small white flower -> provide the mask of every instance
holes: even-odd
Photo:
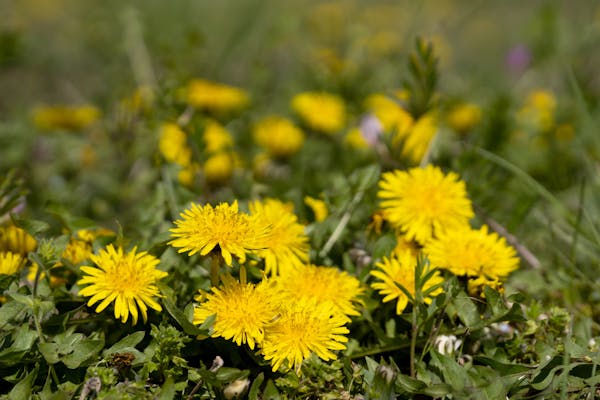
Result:
[[[434,345],[439,353],[446,355],[451,355],[455,353],[459,349],[462,344],[462,340],[457,338],[455,335],[441,335],[437,336],[434,342]]]

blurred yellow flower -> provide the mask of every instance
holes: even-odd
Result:
[[[304,132],[299,128],[286,118],[279,116],[270,116],[262,119],[254,126],[253,132],[253,136],[256,143],[266,149],[269,154],[276,158],[287,158],[297,153],[304,143]]]
[[[232,256],[236,256],[241,262],[245,261],[247,253],[253,252],[266,248],[265,241],[268,235],[268,227],[255,217],[239,211],[237,200],[230,205],[226,203],[221,203],[214,208],[210,204],[200,205],[192,203],[189,208],[180,214],[181,219],[174,221],[176,227],[170,229],[172,240],[168,243],[175,248],[179,248],[179,252],[189,252],[190,256],[197,253],[204,256],[212,251],[221,254],[226,264],[232,266]]]
[[[358,128],[353,128],[345,135],[344,142],[349,146],[356,149],[366,149],[370,147],[369,143],[367,141],[364,137],[360,129]]]
[[[204,162],[202,169],[207,183],[214,185],[226,182],[232,177],[234,169],[234,158],[232,152],[219,152],[212,155]]]
[[[334,267],[310,265],[305,264],[296,267],[282,270],[280,275],[274,279],[277,290],[283,301],[292,303],[306,299],[313,299],[320,303],[328,303],[332,306],[334,311],[347,317],[360,315],[359,309],[364,304],[360,297],[365,291],[358,279],[346,272]]]
[[[376,263],[376,267],[380,270],[373,270],[370,274],[379,280],[370,284],[373,289],[378,290],[380,295],[384,296],[383,303],[397,299],[396,312],[399,316],[404,311],[410,299],[400,288],[401,285],[414,299],[416,293],[415,271],[417,264],[417,258],[409,251],[402,252],[395,253],[389,258],[384,256],[382,261]],[[430,279],[426,281],[424,285],[421,289],[423,294],[427,293],[423,300],[427,303],[431,302],[431,299],[444,290],[441,287],[433,288],[444,281],[437,270]]]
[[[159,149],[165,160],[185,167],[190,164],[192,155],[191,150],[187,144],[187,135],[177,124],[171,123],[165,123],[161,125],[159,135]]]
[[[473,229],[467,226],[447,230],[439,233],[436,238],[425,245],[424,252],[428,255],[431,265],[446,269],[459,276],[482,277],[493,280],[497,279],[503,280],[514,270],[519,267],[519,259],[514,248],[508,245],[505,239],[494,232],[488,233],[488,226],[484,225],[479,229]]]
[[[82,266],[80,269],[84,275],[76,284],[81,285],[89,285],[79,291],[80,296],[91,297],[87,303],[89,307],[102,300],[95,310],[100,314],[110,303],[114,302],[114,315],[124,323],[128,320],[130,313],[134,325],[138,322],[138,307],[145,323],[147,319],[147,311],[148,307],[158,311],[163,310],[153,297],[161,297],[156,282],[168,274],[156,268],[160,261],[155,257],[145,252],[137,252],[136,248],[126,254],[121,247],[115,249],[111,243],[96,255],[89,256],[96,266]]]
[[[293,212],[293,205],[290,203],[286,204],[276,199],[266,199],[263,201],[254,201],[249,204],[249,208],[252,215],[261,220],[263,224],[270,226],[269,233],[265,239],[266,243],[266,249],[256,251],[257,256],[265,259],[265,273],[275,275],[287,270],[301,267],[304,263],[308,261],[309,240],[304,231],[304,226],[299,223],[297,217]]]
[[[393,137],[392,144],[395,148],[401,147],[401,155],[415,164],[420,163],[423,158],[426,154],[433,139],[438,130],[437,118],[430,114],[425,114],[416,121],[409,130],[403,132],[399,132]]]
[[[228,150],[233,146],[233,138],[230,132],[225,127],[215,120],[210,119],[206,122],[203,134],[203,139],[205,146],[205,151],[210,154]]]
[[[336,95],[323,92],[303,92],[293,97],[291,104],[292,109],[296,112],[305,124],[312,129],[326,134],[333,135],[337,134],[345,127],[346,116],[345,105],[343,99]]]
[[[405,136],[413,124],[413,117],[402,107],[398,101],[382,94],[372,94],[365,100],[364,105],[366,109],[373,113],[382,124],[384,133]]]
[[[466,186],[456,173],[450,172],[446,175],[437,167],[429,165],[424,168],[412,168],[407,171],[397,170],[383,173],[379,185],[378,197],[382,200],[380,205],[386,218],[392,226],[400,230],[408,240],[415,240],[423,245],[443,231],[468,226],[468,222],[474,215],[471,202],[467,196]]]
[[[9,251],[13,253],[24,255],[36,249],[37,245],[37,241],[24,230],[14,225],[9,225],[7,226],[0,227],[0,251]]]
[[[74,106],[58,105],[56,106],[41,106],[33,110],[33,120],[36,127],[41,130],[46,131],[57,130],[80,131],[88,127],[97,121],[100,117],[100,110],[92,105]]]
[[[456,132],[460,134],[465,134],[481,121],[481,109],[476,104],[468,103],[462,103],[453,107],[447,116],[447,122],[449,127]]]
[[[218,113],[223,113],[238,110],[246,106],[249,102],[249,96],[245,91],[239,88],[223,84],[200,79],[194,79],[187,85],[187,103],[196,108],[203,109]]]
[[[279,315],[267,328],[261,346],[261,352],[266,360],[271,362],[273,372],[283,367],[287,370],[293,368],[299,376],[302,362],[313,353],[325,361],[336,359],[337,355],[333,351],[345,349],[349,330],[344,326],[347,321],[346,317],[334,311],[329,303],[320,303],[313,299],[302,298],[301,300],[293,302],[287,302],[280,304]]]
[[[524,105],[519,111],[517,116],[521,123],[535,130],[546,132],[551,130],[555,123],[556,98],[550,91],[539,89],[540,90],[535,90],[528,94],[527,98]]]
[[[325,202],[322,200],[308,196],[304,196],[304,202],[312,211],[316,222],[321,222],[325,220],[329,214],[328,208]]]
[[[193,323],[198,325],[203,323],[208,317],[215,315],[211,337],[222,337],[227,340],[232,340],[239,346],[243,343],[247,343],[251,351],[263,341],[265,330],[273,319],[277,317],[277,306],[272,295],[267,281],[262,281],[257,284],[242,282],[236,280],[228,274],[221,276],[221,287],[211,287],[212,294],[203,292],[196,298],[201,303],[194,308]]]
[[[89,259],[90,255],[93,254],[92,244],[96,238],[106,236],[115,236],[115,233],[110,230],[102,228],[97,229],[81,229],[72,235],[61,257],[67,260],[74,265],[81,263]]]
[[[183,185],[189,187],[193,185],[195,178],[197,174],[200,169],[199,165],[196,163],[191,163],[191,164],[182,168],[178,172],[177,177],[179,182]]]
[[[11,275],[16,273],[22,269],[26,262],[26,259],[19,254],[8,251],[0,251],[0,275]]]

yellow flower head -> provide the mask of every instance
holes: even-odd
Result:
[[[360,297],[364,291],[358,279],[350,274],[335,267],[308,265],[303,265],[297,268],[284,270],[275,280],[278,291],[283,298],[285,302],[295,302],[304,299],[314,299],[319,303],[328,303],[332,305],[334,311],[344,316],[358,316],[360,307],[363,303]]]
[[[192,155],[191,150],[187,144],[187,136],[176,123],[165,123],[160,127],[159,149],[165,160],[183,166],[187,166],[190,164]]]
[[[99,237],[106,236],[114,236],[115,233],[107,229],[101,228],[99,229],[82,229],[78,231],[73,235],[71,237],[62,255],[63,258],[75,265],[88,260],[93,253],[92,245],[94,240]]]
[[[357,149],[366,149],[370,147],[369,143],[364,137],[360,128],[353,128],[349,130],[344,139],[345,144],[352,148]]]
[[[382,94],[372,94],[365,101],[365,107],[377,117],[381,124],[385,133],[392,133],[404,136],[406,134],[413,124],[413,118],[397,101]]]
[[[299,223],[297,217],[293,212],[293,204],[285,204],[278,200],[274,199],[266,199],[263,201],[254,201],[249,204],[251,214],[260,220],[271,228],[265,239],[266,243],[266,249],[257,251],[258,256],[265,259],[265,272],[268,274],[276,275],[281,271],[299,267],[308,261],[309,242],[304,230],[304,226]]]
[[[198,164],[193,161],[191,164],[182,168],[178,172],[177,177],[179,182],[183,185],[189,187],[193,185],[196,176],[200,168]]]
[[[433,266],[447,269],[456,275],[464,275],[472,277],[485,277],[489,279],[498,279],[503,280],[514,270],[519,267],[519,260],[514,249],[506,243],[505,239],[494,232],[489,233],[487,225],[483,225],[479,230],[466,227],[445,231],[425,246],[424,250]]]
[[[271,116],[262,119],[254,126],[253,133],[254,139],[257,144],[265,148],[270,155],[277,158],[285,158],[294,155],[302,146],[304,142],[304,133],[295,125],[289,120],[283,117],[277,116]]]
[[[180,214],[181,219],[175,221],[176,228],[169,229],[173,239],[168,243],[174,247],[179,248],[179,252],[187,252],[191,255],[198,253],[205,256],[213,250],[221,254],[227,265],[232,266],[232,255],[236,256],[240,262],[244,262],[248,253],[257,251],[265,248],[265,240],[268,234],[268,227],[256,218],[238,211],[238,204],[235,200],[233,204],[221,203],[214,208],[209,204],[202,206],[194,203],[186,210]]]
[[[402,231],[408,240],[415,240],[421,244],[425,244],[430,239],[444,230],[449,230],[468,225],[469,220],[474,216],[471,203],[467,196],[465,184],[456,173],[451,172],[446,175],[437,167],[429,165],[424,168],[413,168],[407,171],[396,170],[384,173],[379,183],[380,190],[378,194],[385,217],[392,226]]]
[[[13,225],[7,225],[9,226],[0,227],[0,251],[9,251],[17,254],[26,255],[27,253],[35,250],[37,246],[36,240],[24,230]]]
[[[17,273],[25,264],[26,260],[19,254],[8,251],[2,251],[0,254],[0,275],[11,275]]]
[[[304,196],[304,202],[312,211],[314,215],[316,222],[321,222],[326,219],[329,214],[329,211],[326,203],[322,200],[308,196]]]
[[[82,106],[44,106],[36,108],[33,113],[33,120],[35,125],[38,129],[47,131],[56,130],[80,131],[91,125],[98,120],[100,116],[100,112],[96,107],[88,105]]]
[[[277,315],[277,309],[266,280],[258,284],[239,282],[229,275],[221,275],[221,287],[212,287],[212,293],[201,293],[198,299],[202,301],[194,310],[193,324],[201,324],[212,315],[216,315],[211,336],[232,340],[239,346],[243,343],[247,343],[250,349],[254,349],[256,345],[260,345],[263,339],[266,327]]]
[[[426,154],[433,139],[438,130],[437,118],[430,114],[425,114],[418,119],[407,131],[398,131],[394,137],[392,143],[393,147],[401,147],[401,155],[413,163],[419,163]]]
[[[470,103],[463,103],[454,107],[447,116],[447,122],[449,127],[456,132],[460,134],[465,134],[481,121],[481,110],[477,105]]]
[[[296,302],[285,303],[281,305],[279,317],[266,329],[264,339],[261,345],[261,351],[265,359],[271,362],[272,370],[276,371],[285,363],[287,369],[294,368],[299,375],[303,360],[307,359],[313,353],[325,361],[336,359],[336,355],[333,351],[345,349],[349,330],[344,326],[347,321],[346,317],[333,311],[329,304],[319,303],[315,300],[302,299]]]
[[[205,144],[205,151],[210,154],[228,150],[233,146],[233,138],[230,132],[225,127],[215,120],[207,120],[203,134],[203,140]]]
[[[546,90],[536,90],[529,93],[525,104],[518,113],[518,117],[521,122],[522,123],[534,129],[542,131],[549,131],[554,126],[555,122],[556,99],[553,93]]]
[[[228,181],[233,176],[235,158],[231,152],[220,152],[212,155],[204,162],[203,169],[204,175],[207,182],[212,185],[220,184]]]
[[[78,292],[82,296],[91,297],[86,305],[91,306],[101,300],[96,310],[99,314],[114,300],[114,316],[125,323],[131,313],[133,324],[136,324],[138,319],[138,307],[145,323],[147,319],[147,311],[148,307],[158,311],[162,310],[161,306],[155,301],[154,297],[161,297],[156,282],[168,274],[156,268],[160,261],[155,257],[145,252],[136,252],[136,247],[126,255],[121,247],[115,249],[111,243],[97,254],[89,256],[97,267],[83,266],[79,269],[85,274],[76,284],[81,285],[89,285]]]
[[[200,79],[195,79],[190,82],[187,88],[187,102],[193,107],[219,113],[223,113],[238,110],[246,106],[249,102],[248,94],[243,89],[222,84]]]
[[[313,130],[332,135],[339,133],[344,128],[346,119],[345,110],[345,105],[343,99],[338,96],[332,94],[321,92],[305,92],[294,96],[291,104],[292,108],[300,117],[305,124]]]
[[[417,263],[417,259],[409,250],[402,253],[394,253],[390,258],[384,257],[382,261],[375,264],[380,270],[373,270],[370,274],[379,280],[371,284],[371,287],[379,291],[380,295],[384,296],[383,303],[397,299],[396,312],[399,316],[407,306],[409,299],[404,292],[400,289],[399,285],[414,297],[416,292],[415,281],[415,270]],[[421,291],[425,293],[433,287],[443,282],[443,279],[437,271],[425,284]],[[423,300],[427,303],[431,302],[431,298],[442,292],[441,287],[431,291]]]

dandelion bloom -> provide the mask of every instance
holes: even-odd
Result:
[[[374,114],[381,124],[383,129],[384,133],[405,134],[410,129],[413,124],[413,117],[403,108],[402,108],[399,102],[382,94],[372,94],[365,101],[365,107]]]
[[[303,265],[297,268],[284,270],[275,280],[277,289],[281,296],[291,302],[299,301],[303,298],[314,299],[318,302],[331,304],[336,312],[346,316],[360,316],[359,308],[363,303],[360,297],[364,291],[358,279],[350,274],[335,267],[331,267],[311,265]]]
[[[238,211],[238,204],[235,200],[233,204],[221,203],[214,208],[209,204],[202,206],[194,203],[186,210],[180,214],[181,219],[174,221],[176,227],[170,230],[173,239],[168,243],[174,247],[179,248],[179,252],[188,252],[190,256],[197,253],[204,256],[212,251],[220,252],[227,265],[232,266],[232,255],[236,256],[241,262],[245,261],[247,253],[256,251],[265,248],[265,238],[268,233],[268,228],[254,217]]]
[[[26,260],[19,254],[14,253],[9,251],[2,251],[0,254],[0,275],[11,275],[17,273],[25,264]]]
[[[437,167],[429,165],[424,168],[413,168],[407,171],[396,170],[384,173],[379,183],[378,197],[382,200],[380,204],[386,218],[392,226],[402,231],[408,240],[415,240],[421,244],[425,243],[443,230],[467,226],[469,219],[474,216],[471,203],[467,196],[465,184],[456,173],[451,172],[446,175]]]
[[[437,118],[430,114],[425,114],[418,119],[408,131],[398,131],[393,138],[392,143],[393,147],[401,147],[401,155],[413,163],[419,163],[423,158],[427,152],[432,141],[438,129]]]
[[[470,103],[463,103],[455,106],[447,116],[447,123],[449,127],[459,134],[465,134],[481,121],[481,110],[477,105]]]
[[[121,247],[115,249],[112,244],[99,251],[98,255],[91,254],[90,258],[97,267],[83,266],[79,269],[85,274],[76,284],[83,285],[89,285],[78,292],[82,296],[91,297],[86,305],[91,306],[102,300],[96,309],[99,314],[114,300],[114,312],[115,318],[120,318],[124,324],[127,320],[130,313],[134,324],[138,322],[138,307],[145,323],[147,319],[147,307],[161,312],[161,307],[153,298],[160,295],[156,282],[168,274],[156,268],[160,261],[155,257],[145,252],[136,252],[136,247],[126,255]]]
[[[479,229],[465,228],[445,231],[425,246],[424,250],[427,254],[432,265],[446,269],[459,276],[465,275],[471,277],[485,277],[489,279],[504,279],[519,266],[519,260],[513,247],[509,246],[504,238],[494,232],[488,233],[488,226],[484,225]]]
[[[248,104],[249,100],[248,94],[243,90],[239,88],[223,84],[200,79],[194,79],[189,84],[187,88],[187,100],[188,104],[194,107],[220,113],[234,111],[238,110],[244,107]]]
[[[299,267],[308,261],[309,241],[304,231],[304,226],[298,222],[297,216],[292,212],[293,205],[284,203],[275,199],[266,199],[263,201],[252,201],[249,206],[252,215],[261,220],[263,224],[270,226],[269,232],[265,239],[266,245],[265,249],[257,251],[258,256],[265,259],[265,272],[276,276],[280,270]]]
[[[233,147],[233,138],[230,132],[222,125],[218,122],[211,119],[206,122],[203,134],[203,139],[205,146],[205,151],[210,154],[228,150]]]
[[[310,208],[313,213],[316,222],[321,222],[326,219],[329,214],[329,211],[325,202],[322,200],[308,196],[304,196],[304,203]]]
[[[252,350],[263,341],[265,328],[277,315],[276,305],[269,289],[267,281],[263,281],[257,284],[237,281],[229,275],[222,275],[221,280],[221,287],[215,287],[211,289],[212,293],[201,293],[198,299],[202,301],[194,310],[193,324],[202,324],[210,315],[215,315],[214,323],[211,336],[232,340],[239,346],[243,343],[247,343]]]
[[[332,135],[338,133],[344,128],[346,118],[344,100],[337,95],[321,92],[305,92],[294,96],[291,104],[292,108],[300,117],[307,126],[316,131]]]
[[[282,303],[278,317],[265,331],[264,339],[260,347],[265,360],[270,361],[273,371],[277,371],[286,362],[285,368],[293,368],[298,375],[303,361],[313,353],[325,361],[336,359],[336,355],[333,351],[345,349],[348,339],[345,335],[350,332],[344,325],[347,321],[346,317],[334,311],[328,303],[319,303],[313,299],[303,299],[296,302]]]
[[[383,303],[397,299],[396,312],[399,316],[407,306],[409,299],[399,286],[401,286],[414,297],[416,292],[415,281],[415,270],[417,263],[417,258],[407,250],[406,252],[393,254],[390,258],[384,257],[382,261],[375,264],[380,269],[371,271],[371,275],[380,280],[371,284],[371,287],[379,291],[380,295],[384,296]],[[435,286],[443,282],[443,277],[436,271],[432,277],[425,283],[422,292],[426,292]],[[433,290],[424,299],[428,304],[434,296],[442,292],[442,288],[438,288]]]
[[[182,166],[188,166],[190,163],[192,155],[191,150],[187,144],[187,136],[183,130],[176,124],[172,123],[165,123],[160,127],[159,150],[165,160],[172,163],[175,163]]]
[[[73,235],[71,237],[61,257],[66,260],[75,265],[88,260],[93,253],[92,245],[94,240],[99,237],[115,236],[115,233],[107,229],[102,228],[100,229],[83,229],[78,231]]]
[[[215,185],[227,182],[233,176],[235,159],[233,153],[225,151],[215,153],[208,157],[204,163],[202,169],[206,180],[210,185]]]
[[[277,116],[269,116],[259,121],[254,127],[253,132],[253,136],[256,143],[266,149],[269,154],[277,158],[287,158],[297,153],[304,143],[304,134],[301,129],[296,126],[289,120],[283,117]]]
[[[43,106],[36,108],[33,112],[33,120],[35,125],[38,129],[47,131],[56,130],[79,131],[84,129],[91,125],[98,120],[100,116],[100,112],[96,107],[88,105],[78,106],[67,106],[59,105],[57,106]]]
[[[37,241],[29,234],[24,230],[14,225],[7,225],[9,226],[0,227],[0,251],[8,251],[23,255],[35,250],[37,246]]]

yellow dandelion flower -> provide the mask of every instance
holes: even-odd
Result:
[[[303,92],[293,97],[291,104],[292,108],[300,117],[307,126],[316,131],[332,135],[339,133],[345,127],[346,115],[344,100],[338,96],[332,94],[321,92]]]
[[[468,103],[457,104],[447,115],[447,122],[449,127],[456,132],[460,134],[465,134],[481,121],[481,109],[476,104]]]
[[[374,114],[380,122],[385,133],[392,133],[404,136],[413,125],[413,118],[399,103],[399,102],[382,94],[372,94],[365,101],[365,108]]]
[[[408,131],[398,131],[394,137],[392,143],[393,147],[401,147],[401,155],[413,163],[419,163],[428,151],[430,144],[438,130],[438,126],[436,117],[430,114],[425,114],[418,119]]]
[[[27,253],[35,250],[37,246],[37,241],[24,230],[13,225],[7,225],[9,226],[0,227],[0,251],[8,251],[26,256]]]
[[[219,152],[230,149],[233,145],[233,138],[230,132],[225,127],[215,120],[210,119],[206,123],[203,134],[203,139],[205,146],[205,151],[210,154]]]
[[[473,229],[469,227],[465,227],[446,231],[425,245],[424,251],[428,256],[432,265],[447,269],[456,275],[464,275],[474,277],[482,276],[491,279],[504,279],[519,266],[519,260],[513,247],[509,246],[504,238],[493,232],[488,232],[488,227],[484,225],[479,229]]]
[[[551,130],[555,123],[556,98],[553,93],[542,89],[532,91],[527,97],[525,104],[519,111],[517,115],[521,123],[532,128],[533,129],[546,132]]]
[[[179,248],[179,252],[187,252],[191,255],[198,253],[204,256],[212,251],[219,252],[227,265],[232,266],[232,255],[237,257],[240,262],[244,262],[248,253],[257,251],[265,248],[265,239],[268,234],[268,227],[254,217],[238,211],[237,199],[233,204],[221,203],[214,208],[209,204],[202,206],[194,203],[186,210],[180,214],[181,219],[175,221],[176,228],[170,229],[172,240],[168,243],[174,247]]]
[[[289,120],[280,116],[270,116],[262,119],[254,126],[253,135],[255,142],[266,149],[268,153],[274,157],[281,158],[287,158],[297,153],[304,143],[304,134],[301,129],[296,126]]]
[[[211,185],[214,185],[224,183],[232,178],[234,169],[234,158],[230,152],[220,152],[210,156],[204,163],[202,167],[206,181]]]
[[[0,275],[11,275],[17,273],[25,264],[26,260],[19,254],[8,251],[2,251],[0,254]]]
[[[287,369],[293,368],[299,375],[302,362],[313,353],[325,361],[336,359],[337,355],[333,351],[345,350],[349,330],[344,326],[347,321],[346,317],[332,311],[331,305],[311,300],[304,299],[300,301],[282,304],[278,318],[266,329],[264,339],[260,347],[265,360],[270,361],[274,372],[283,366]]]
[[[304,196],[304,202],[312,211],[314,215],[316,222],[321,222],[325,220],[329,214],[329,211],[326,203],[322,200],[308,196]]]
[[[349,130],[344,139],[345,144],[352,148],[357,149],[368,149],[370,146],[369,142],[365,138],[362,133],[362,131],[358,128],[353,128]]]
[[[38,129],[47,131],[56,130],[80,131],[88,127],[98,120],[100,116],[100,112],[96,107],[88,105],[78,106],[44,106],[36,108],[33,112],[33,120],[35,125]]]
[[[293,205],[284,203],[275,199],[266,199],[263,201],[254,201],[249,204],[249,208],[252,215],[259,219],[265,224],[271,227],[269,233],[265,239],[267,248],[255,252],[258,256],[265,259],[265,273],[275,275],[285,269],[301,267],[308,260],[309,242],[304,230],[304,226],[299,223],[297,217],[293,212]]]
[[[147,311],[148,307],[158,311],[163,310],[153,297],[161,297],[156,282],[168,274],[156,268],[160,261],[155,257],[143,251],[138,253],[136,248],[126,254],[121,247],[115,249],[112,244],[99,251],[98,255],[91,254],[90,258],[97,267],[83,266],[79,269],[85,274],[76,284],[81,285],[89,285],[79,291],[80,296],[91,297],[87,303],[90,307],[101,300],[100,304],[96,307],[96,312],[100,313],[112,302],[114,302],[114,317],[125,323],[131,313],[133,324],[137,324],[138,316],[138,307],[145,323],[147,319]]]
[[[402,231],[408,240],[415,240],[421,244],[425,244],[429,240],[443,230],[456,228],[467,225],[469,220],[474,216],[471,203],[467,196],[465,184],[456,173],[450,172],[446,175],[437,167],[429,165],[424,168],[413,168],[407,171],[396,170],[382,174],[382,178],[379,183],[378,197],[382,200],[380,204],[386,218],[392,226]]]
[[[284,301],[295,302],[303,298],[314,299],[320,303],[328,303],[332,305],[335,312],[348,316],[360,316],[359,308],[364,304],[360,297],[364,291],[358,279],[347,272],[334,267],[310,265],[303,265],[297,268],[284,270],[275,280],[277,289]]]
[[[92,244],[96,238],[106,236],[112,236],[116,235],[109,229],[100,228],[98,229],[82,229],[78,231],[73,235],[71,237],[62,255],[62,258],[67,260],[74,265],[81,263],[89,259],[90,255],[93,253]]]
[[[477,276],[479,277],[472,278],[467,281],[467,288],[469,295],[474,296],[478,296],[485,299],[485,295],[483,291],[483,287],[487,286],[496,291],[502,293],[504,292],[503,283],[500,279],[490,279],[486,277],[482,276]]]
[[[397,299],[396,312],[400,316],[410,300],[400,288],[401,286],[414,297],[416,292],[415,281],[415,270],[417,263],[417,258],[407,250],[406,252],[393,254],[390,258],[384,257],[382,261],[375,264],[380,269],[371,271],[372,275],[379,280],[371,284],[372,288],[378,290],[380,295],[384,296],[383,303]],[[425,293],[435,286],[443,282],[443,279],[437,271],[425,284],[422,290]],[[423,299],[427,303],[431,302],[431,298],[442,292],[442,287],[433,290]]]
[[[406,236],[400,233],[396,233],[396,245],[392,251],[392,254],[402,254],[408,251],[415,257],[419,254],[419,246],[414,241],[406,239]]]
[[[165,123],[160,127],[159,150],[166,161],[174,163],[183,166],[187,166],[190,164],[192,155],[191,150],[187,144],[187,136],[183,130],[176,124],[172,123]]]
[[[194,107],[214,112],[220,113],[238,110],[246,106],[249,102],[248,94],[243,90],[239,88],[223,84],[200,79],[193,79],[187,87],[187,103]]]
[[[220,337],[233,341],[239,346],[243,343],[247,343],[250,349],[254,349],[256,345],[260,345],[263,339],[266,326],[277,316],[277,308],[266,281],[262,281],[258,284],[239,282],[229,275],[221,275],[221,286],[211,288],[212,293],[201,293],[199,299],[203,301],[194,309],[193,324],[202,324],[210,315],[215,315],[211,337]]]

